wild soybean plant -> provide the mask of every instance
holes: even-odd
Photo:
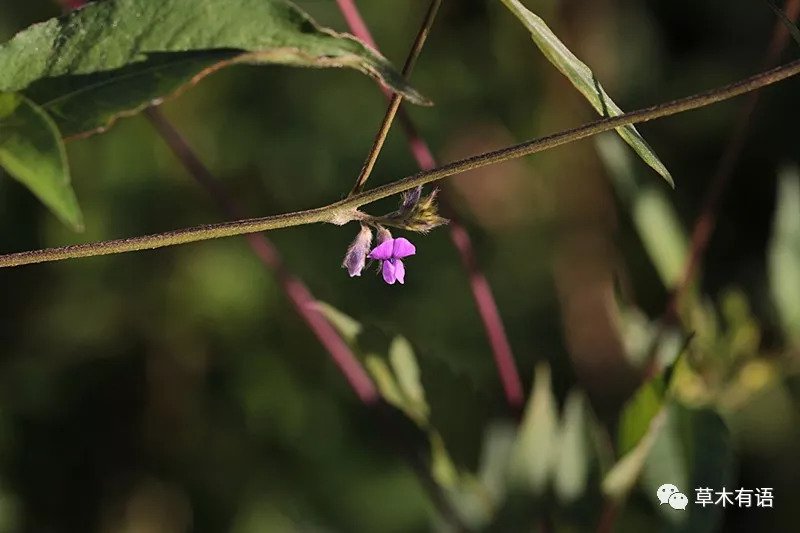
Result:
[[[102,131],[117,119],[156,104],[216,69],[241,62],[272,63],[320,67],[349,67],[367,73],[415,103],[428,103],[377,53],[357,40],[320,27],[292,4],[278,0],[236,0],[222,21],[187,0],[170,0],[162,4],[213,29],[244,13],[239,22],[253,34],[239,32],[209,31],[204,39],[185,39],[186,24],[167,28],[176,35],[159,34],[152,42],[134,38],[137,32],[154,35],[150,28],[137,26],[153,5],[139,0],[111,0],[86,6],[68,18],[52,20],[24,31],[0,48],[0,97],[22,101],[49,125],[20,128],[15,106],[0,106],[0,127],[9,132],[0,139],[0,165],[22,181],[62,218],[78,228],[81,218],[69,184],[69,171],[59,130],[75,137]],[[435,193],[424,198],[417,188],[466,171],[533,154],[615,129],[643,160],[670,182],[668,173],[631,125],[711,105],[783,81],[800,73],[800,61],[795,61],[727,86],[624,114],[608,97],[587,66],[576,59],[541,21],[516,1],[504,0],[508,8],[523,22],[545,55],[592,103],[605,118],[592,123],[424,171],[366,191],[359,191],[327,206],[278,215],[201,226],[138,237],[0,255],[0,267],[4,267],[149,249],[322,222],[340,225],[356,221],[379,231],[378,247],[362,258],[380,260],[386,279],[397,279],[397,262],[411,254],[402,242],[396,254],[380,247],[388,237],[387,226],[423,232],[445,222],[435,211]],[[149,93],[105,100],[103,109],[78,105],[73,92],[63,92],[77,82],[89,84],[80,93],[102,96],[112,89],[121,93],[130,79],[147,85]],[[407,193],[399,210],[382,217],[370,217],[358,208],[399,193]],[[347,272],[355,276],[359,269],[367,235],[363,230],[346,255]],[[28,183],[43,178],[21,163],[43,160],[55,161],[44,182]],[[100,25],[102,39],[88,49],[83,37],[92,25]],[[169,76],[171,83],[153,93],[152,75]],[[112,14],[129,32],[108,31],[107,19]],[[263,11],[261,21],[276,26],[266,35],[261,24],[255,24],[253,13]],[[96,50],[105,45],[113,54],[100,55],[106,63],[95,64]],[[232,57],[218,57],[220,48],[237,51]],[[281,47],[290,36],[295,42],[289,53]],[[60,40],[67,44],[54,50],[52,43]],[[58,55],[69,49],[71,62]],[[44,195],[44,191],[55,190],[59,195]],[[32,142],[45,137],[53,142]],[[25,46],[41,41],[42,47]],[[66,100],[74,104],[64,109]]]

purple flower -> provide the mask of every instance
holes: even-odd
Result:
[[[348,270],[350,277],[360,276],[365,264],[367,255],[371,246],[372,238],[372,231],[366,226],[362,225],[361,229],[356,238],[350,246],[344,259],[342,266]]]
[[[404,238],[387,238],[371,251],[368,258],[382,261],[382,272],[384,281],[389,284],[393,284],[397,281],[402,284],[404,283],[405,269],[404,265],[401,259],[415,254],[416,251],[414,245]]]

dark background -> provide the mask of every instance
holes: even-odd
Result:
[[[397,454],[285,298],[274,277],[254,257],[243,238],[233,238],[146,252],[0,270],[0,532],[121,531],[296,531],[292,519],[341,531],[386,533],[429,530],[431,508],[412,471]],[[450,179],[449,192],[473,238],[481,266],[493,288],[527,391],[536,361],[550,361],[559,398],[575,384],[590,391],[600,416],[610,418],[636,383],[595,296],[622,278],[638,305],[654,318],[663,311],[668,293],[649,262],[590,140]],[[250,216],[274,214],[331,203],[350,190],[383,113],[385,102],[370,79],[350,71],[241,66],[221,71],[162,108]],[[351,280],[339,266],[355,227],[307,226],[269,233],[291,269],[318,298],[359,319],[407,335],[428,368],[426,390],[452,455],[461,464],[474,469],[486,421],[510,416],[464,271],[444,229],[412,238],[418,254],[408,260],[406,286],[388,286],[371,274]],[[521,26],[499,1],[445,1],[412,81],[436,106],[409,110],[442,163],[593,120],[592,109],[543,58]],[[569,47],[591,67],[622,109],[630,110],[729,83],[760,70],[776,19],[761,1],[528,0],[525,4],[542,16]],[[84,235],[70,234],[14,180],[0,178],[0,249],[7,252],[138,235],[223,220],[214,203],[180,166],[146,120],[140,117],[121,120],[108,134],[68,144],[74,185],[87,221]],[[763,328],[765,351],[781,351],[784,346],[766,288],[765,252],[772,227],[777,167],[798,157],[796,79],[765,90],[718,214],[719,225],[703,262],[702,289],[713,300],[731,286],[744,289]],[[774,487],[776,508],[729,511],[724,531],[795,531],[798,520],[797,398],[757,398],[734,430],[737,487]],[[645,125],[639,128],[676,178],[674,193],[641,163],[642,174],[668,193],[686,229],[691,227],[744,100],[740,99]],[[424,1],[358,2],[384,54],[401,65],[426,6]],[[0,0],[0,38],[5,40],[24,27],[60,13],[56,2]],[[399,132],[392,132],[370,184],[385,183],[416,171]],[[341,31],[346,28],[333,0],[297,2],[322,23]],[[369,208],[376,213],[391,209],[395,199]],[[782,57],[797,57],[795,44]],[[639,532],[636,520],[621,525]]]

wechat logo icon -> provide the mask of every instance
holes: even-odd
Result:
[[[675,485],[671,484],[662,484],[657,490],[657,497],[661,505],[667,504],[675,510],[685,510],[688,504],[688,498],[684,494],[683,495]]]

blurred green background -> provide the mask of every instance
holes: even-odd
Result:
[[[240,237],[153,251],[1,270],[0,371],[0,532],[346,531],[384,533],[430,531],[433,508],[415,477],[286,300],[280,287]],[[446,187],[471,234],[480,263],[494,291],[527,392],[537,361],[548,360],[559,400],[574,386],[588,391],[601,420],[611,420],[638,383],[616,330],[609,296],[618,289],[653,319],[662,314],[668,294],[591,140],[557,150],[451,178]],[[352,71],[240,66],[218,72],[162,108],[250,216],[267,215],[323,205],[339,199],[350,189],[384,112],[385,101],[371,80]],[[445,229],[412,238],[418,254],[408,260],[406,286],[388,286],[371,274],[351,280],[339,266],[356,227],[308,226],[269,233],[290,268],[318,298],[359,320],[408,337],[416,349],[434,418],[456,463],[474,471],[488,421],[511,418],[465,273]],[[543,58],[524,29],[499,1],[445,1],[412,80],[436,106],[408,109],[442,163],[574,126],[593,119],[592,109]],[[622,109],[630,110],[736,81],[759,70],[776,22],[761,1],[529,0],[526,5],[544,18],[568,46],[591,67]],[[145,118],[122,119],[109,133],[67,144],[75,189],[86,217],[86,233],[71,234],[14,180],[0,178],[0,247],[6,252],[131,236],[223,220],[211,198],[187,175]],[[798,360],[782,333],[769,291],[767,260],[779,168],[799,159],[797,79],[766,89],[717,215],[719,224],[703,263],[701,289],[713,303],[734,286],[746,294],[762,332],[757,348],[773,360]],[[798,416],[800,382],[783,365],[774,383],[739,406],[733,419],[736,487],[774,487],[775,509],[728,509],[720,527],[725,531],[797,531],[800,470]],[[639,127],[676,179],[674,192],[638,160],[635,171],[670,199],[684,228],[690,229],[744,100],[739,99]],[[423,1],[387,0],[358,2],[382,50],[396,64],[402,64],[427,4]],[[0,39],[60,12],[50,0],[0,1]],[[416,171],[399,129],[391,134],[370,184],[384,183]],[[344,31],[346,27],[333,0],[297,1],[323,25]],[[623,531],[642,531],[637,518],[653,510],[634,497],[619,523]],[[570,531],[591,530],[597,510],[575,521]],[[393,209],[395,199],[369,207],[374,214]],[[797,56],[794,44],[782,56]]]

